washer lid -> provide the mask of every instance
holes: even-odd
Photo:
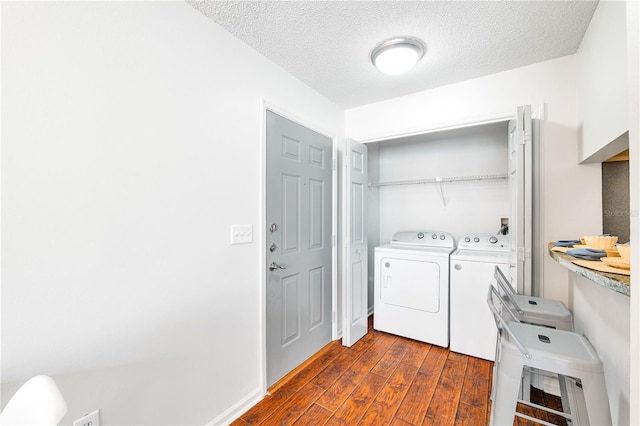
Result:
[[[453,238],[449,233],[437,231],[401,231],[393,235],[391,242],[391,246],[406,246],[431,247],[454,248],[455,244]]]

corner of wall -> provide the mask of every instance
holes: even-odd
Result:
[[[263,399],[264,395],[260,389],[255,389],[246,396],[228,409],[212,420],[205,426],[212,426],[227,425],[237,419],[254,405]]]

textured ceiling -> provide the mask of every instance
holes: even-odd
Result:
[[[299,79],[339,105],[346,108],[404,95],[575,53],[597,5],[596,1],[280,1],[206,1],[186,0],[192,6]],[[400,35],[409,35],[423,40],[427,47],[425,56],[416,68],[401,76],[387,76],[374,68],[369,57],[374,47],[383,40]]]

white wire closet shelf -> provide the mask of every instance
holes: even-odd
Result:
[[[482,174],[480,175],[457,176],[451,177],[436,177],[432,178],[408,180],[379,182],[369,182],[368,186],[373,187],[407,185],[420,184],[439,183],[454,182],[478,180],[501,180],[508,179],[509,175],[507,174]]]

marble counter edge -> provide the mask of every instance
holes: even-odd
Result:
[[[574,258],[564,253],[553,251],[551,250],[555,243],[549,243],[549,255],[560,264],[570,270],[602,286],[624,295],[626,296],[630,296],[630,276],[606,273],[593,270],[571,263]]]

